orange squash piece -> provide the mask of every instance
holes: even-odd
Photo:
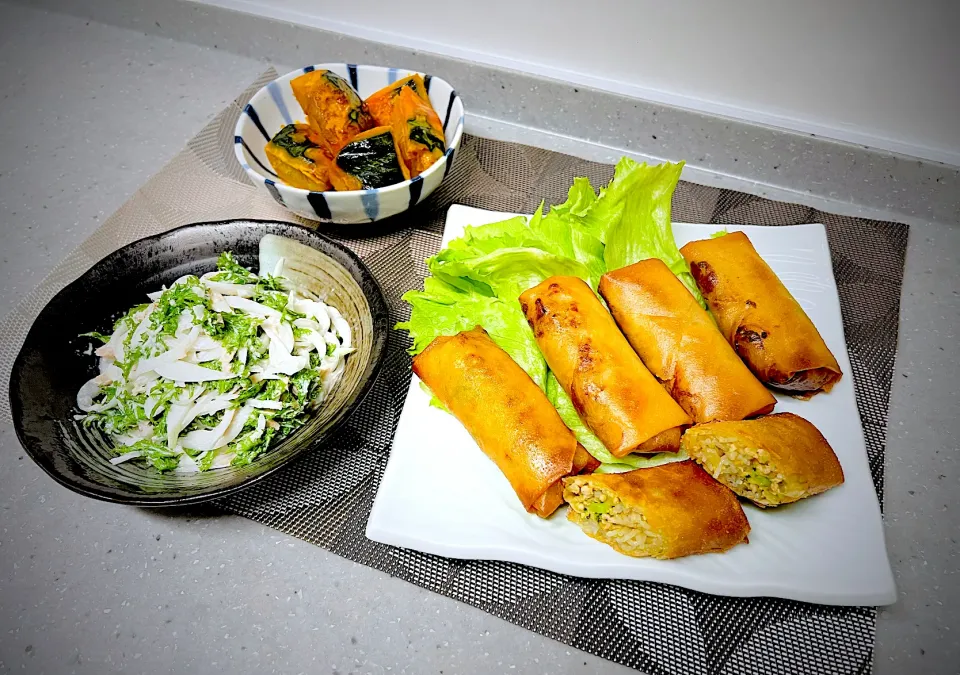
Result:
[[[408,168],[412,177],[420,175],[442,156],[446,150],[443,127],[437,114],[429,103],[424,101],[409,88],[403,87],[394,100],[391,125],[401,154],[401,158]]]
[[[293,187],[315,191],[324,191],[330,189],[329,173],[330,161],[315,141],[309,126],[304,124],[290,124],[281,129],[266,146],[265,152],[278,177],[285,183]]]
[[[344,78],[329,70],[315,70],[297,77],[290,83],[295,97],[306,115],[310,126],[316,135],[317,141],[331,159],[336,156],[337,152],[351,139],[360,133],[373,128],[375,124],[364,103],[356,92]]]
[[[391,125],[394,101],[402,89],[410,89],[418,96],[429,105],[429,99],[425,83],[421,75],[416,74],[405,77],[390,84],[367,97],[365,103],[369,112],[374,119],[377,126]]]

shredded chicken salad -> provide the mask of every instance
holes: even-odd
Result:
[[[257,275],[238,264],[228,251],[219,256],[216,272],[181,277],[169,287],[148,295],[149,303],[136,306],[115,323],[113,335],[85,334],[104,343],[97,350],[100,374],[83,385],[77,395],[81,424],[99,426],[116,442],[114,464],[134,460],[148,463],[160,471],[192,472],[248,464],[303,424],[313,408],[320,403],[342,375],[346,356],[353,351],[350,326],[338,310],[284,279],[282,257],[273,273]]]

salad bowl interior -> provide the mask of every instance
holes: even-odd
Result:
[[[15,362],[10,381],[10,398],[16,434],[30,457],[55,480],[78,493],[103,500],[142,506],[188,505],[229,494],[273,472],[305,451],[323,451],[322,444],[360,403],[374,381],[384,354],[388,329],[388,311],[377,282],[356,255],[330,239],[300,226],[282,222],[244,220],[190,225],[132,243],[106,257],[53,297],[35,321]],[[216,269],[219,254],[229,250],[243,267],[258,271],[259,242],[267,233],[295,240],[320,252],[323,263],[318,277],[326,291],[325,301],[339,310],[352,327],[355,352],[346,357],[344,374],[304,424],[251,463],[195,473],[161,472],[142,462],[112,463],[115,442],[96,426],[84,426],[76,418],[78,389],[97,373],[98,358],[91,349],[91,338],[80,335],[92,331],[111,334],[113,322],[130,308],[146,301],[147,295],[190,273],[198,276]]]

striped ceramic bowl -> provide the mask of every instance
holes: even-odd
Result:
[[[238,161],[255,184],[261,185],[278,203],[307,219],[346,224],[376,221],[401,213],[427,198],[440,184],[449,172],[462,137],[464,122],[464,109],[462,101],[450,84],[439,78],[423,74],[431,103],[442,120],[447,148],[445,155],[418,177],[382,188],[342,192],[333,191],[317,192],[292,187],[282,182],[273,171],[265,153],[265,145],[283,126],[306,118],[290,87],[290,81],[306,72],[319,69],[329,70],[347,79],[364,99],[381,88],[415,71],[395,68],[337,63],[325,63],[297,69],[271,82],[255,94],[240,116],[235,129],[235,151]]]

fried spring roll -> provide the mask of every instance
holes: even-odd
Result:
[[[564,479],[564,499],[571,505],[567,518],[578,524],[587,535],[609,545],[619,552],[630,556],[666,559],[711,552],[722,552],[746,541],[751,528],[735,495],[712,478],[695,463],[688,460],[617,474],[595,474]]]
[[[546,361],[560,384],[570,397],[580,417],[614,456],[621,457],[631,452],[652,452],[677,451],[682,427],[691,423],[690,418],[649,372],[619,330],[612,317],[586,283],[577,277],[552,277],[520,295],[520,303]]]
[[[720,422],[698,425],[687,430],[682,439],[682,447],[715,478],[741,496],[762,507],[786,504],[820,493],[843,483],[844,477],[838,458],[822,434],[807,420],[791,413],[781,413],[737,422]]]
[[[771,412],[777,400],[748,369],[726,341],[711,318],[682,283],[661,260],[653,258],[604,274],[598,287],[618,325],[645,365],[696,423],[720,420],[738,420]]]
[[[803,396],[809,397],[821,391],[828,392],[842,376],[838,363],[808,316],[773,271],[758,254],[746,235],[741,232],[733,232],[717,238],[691,242],[682,247],[681,251],[724,336],[759,379],[770,386]]]
[[[578,443],[544,393],[512,358],[492,341],[481,327],[449,337],[438,337],[413,360],[413,371],[464,426],[487,456],[496,463],[510,483],[525,509],[545,518],[552,514],[562,503],[562,477],[596,468],[597,463]]]

